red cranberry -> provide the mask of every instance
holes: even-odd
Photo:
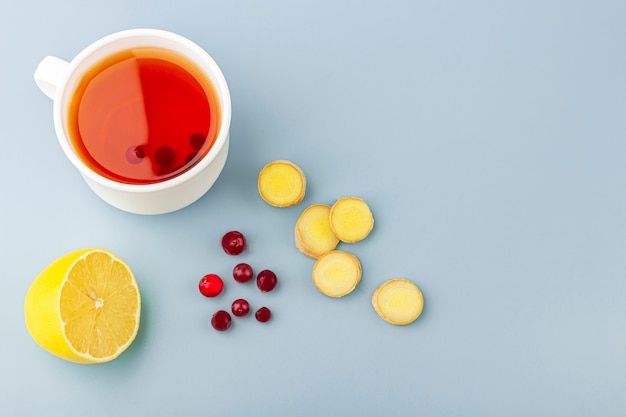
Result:
[[[190,136],[189,141],[192,148],[193,149],[197,151],[200,150],[205,143],[207,139],[205,135],[195,133]]]
[[[238,282],[243,283],[247,282],[252,279],[253,275],[253,269],[249,264],[245,263],[240,263],[235,266],[233,270],[233,278]]]
[[[250,307],[248,301],[244,299],[236,299],[232,304],[231,308],[232,312],[235,316],[240,317],[246,316],[249,312]]]
[[[272,314],[270,309],[266,307],[261,307],[256,311],[255,315],[256,319],[260,322],[266,322],[270,320]]]
[[[168,166],[173,163],[175,158],[175,154],[173,149],[165,145],[164,145],[156,149],[154,156],[155,161],[161,166]]]
[[[185,159],[185,165],[187,165],[191,163],[197,159],[198,153],[199,152],[192,152],[188,154]]]
[[[224,331],[228,329],[231,325],[232,321],[231,317],[229,313],[223,310],[219,310],[212,316],[211,323],[214,328],[219,331]]]
[[[257,276],[257,286],[261,292],[267,292],[272,291],[276,287],[277,283],[277,278],[274,272],[270,270],[262,270]]]
[[[199,289],[202,294],[207,297],[214,297],[218,295],[222,292],[224,286],[223,281],[218,275],[214,274],[207,274],[200,280],[199,285]]]
[[[133,164],[137,164],[143,161],[145,154],[144,149],[140,146],[135,146],[133,145],[128,148],[126,152],[126,158],[129,163]]]
[[[163,177],[168,176],[174,173],[182,168],[182,166],[169,165],[167,166],[162,166],[158,168],[157,173],[158,177]]]
[[[222,241],[222,246],[225,252],[230,255],[238,255],[242,253],[246,248],[246,241],[244,235],[238,231],[229,231],[223,236]]]

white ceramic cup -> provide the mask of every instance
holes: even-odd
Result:
[[[231,119],[231,103],[229,90],[225,79],[219,67],[206,51],[190,40],[174,33],[155,29],[131,29],[109,35],[95,42],[83,50],[69,63],[59,58],[48,56],[42,60],[34,74],[35,82],[42,91],[53,100],[53,116],[56,135],[65,154],[82,175],[91,189],[106,202],[120,209],[137,214],[159,214],[171,212],[190,205],[204,195],[216,181],[226,162],[229,144],[229,131]],[[96,173],[83,162],[75,150],[69,137],[68,120],[68,107],[78,83],[87,71],[106,57],[120,51],[143,47],[152,47],[168,49],[182,55],[195,64],[208,78],[214,86],[221,109],[221,119],[217,137],[209,151],[197,164],[182,174],[160,182],[147,184],[132,184],[117,182]]]

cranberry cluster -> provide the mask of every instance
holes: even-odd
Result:
[[[240,255],[246,248],[246,241],[244,235],[237,231],[229,231],[222,237],[222,247],[227,254],[232,255]],[[224,283],[221,277],[216,274],[207,274],[199,281],[199,289],[200,293],[207,297],[216,297],[221,293],[224,287]],[[257,286],[261,292],[268,292],[273,290],[277,285],[277,278],[275,273],[266,269],[258,273],[256,279]],[[212,326],[219,331],[225,331],[231,326],[232,322],[231,314],[224,310],[219,310],[213,314],[211,321]],[[233,269],[232,273],[234,280],[240,283],[245,283],[249,281],[253,278],[254,274],[252,267],[246,263],[239,263]],[[250,305],[247,300],[240,298],[232,302],[231,309],[232,313],[237,317],[244,317],[250,312]],[[255,313],[256,319],[260,322],[266,322],[270,320],[271,316],[271,310],[266,307],[261,307]]]

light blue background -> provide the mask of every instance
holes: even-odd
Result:
[[[0,257],[0,415],[5,416],[419,416],[626,416],[626,1],[120,1],[0,1]],[[230,84],[233,106],[230,155],[222,176],[206,196],[192,206],[172,214],[151,217],[124,213],[97,199],[64,156],[54,136],[51,101],[36,88],[31,75],[46,54],[69,59],[93,41],[116,30],[149,26],[178,32],[197,42],[215,58]],[[73,249],[104,246],[126,259],[135,272],[144,298],[143,322],[135,344],[115,362],[96,366],[71,365],[48,354],[31,341],[23,323],[23,298],[32,279],[52,260]],[[377,220],[373,233],[362,243],[341,246],[362,259],[363,281],[352,294],[336,301],[318,293],[309,279],[313,261],[301,255],[293,245],[293,226],[300,212],[312,203],[328,203],[350,194],[368,200]],[[394,327],[380,320],[371,308],[370,295],[382,281],[401,275],[421,286],[426,304],[423,315],[409,327]],[[256,177],[263,165],[274,159],[292,159],[306,172],[309,186],[302,205],[279,210],[264,203],[257,194]],[[209,271],[226,275],[241,260],[277,272],[281,286],[269,295],[227,280],[227,291],[217,300],[204,299],[197,291],[198,279]],[[268,305],[276,316],[265,326],[248,316],[224,334],[209,326],[210,314],[243,295],[256,307]],[[219,246],[220,235],[235,228],[249,237],[249,250],[238,259],[224,255]]]

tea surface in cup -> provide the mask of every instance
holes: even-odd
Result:
[[[210,81],[193,62],[177,53],[165,49],[151,48],[135,48],[116,53],[103,59],[87,71],[77,85],[68,109],[68,128],[70,140],[76,153],[90,169],[102,176],[117,182],[132,184],[149,184],[164,181],[186,172],[207,154],[219,133],[221,111],[215,89]]]

